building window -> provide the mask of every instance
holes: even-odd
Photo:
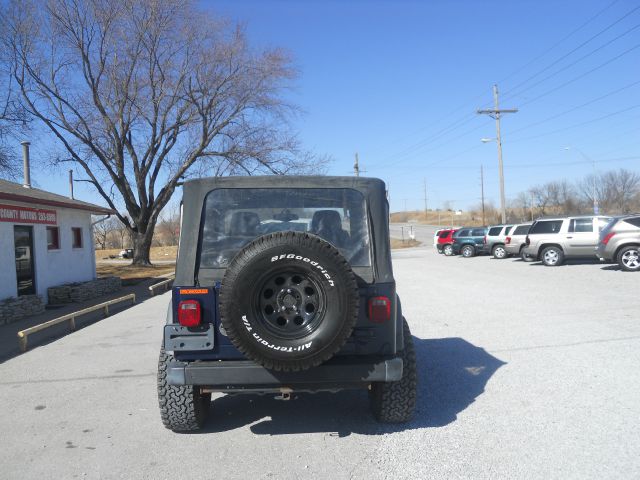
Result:
[[[59,227],[46,227],[47,237],[47,250],[57,250],[60,248],[59,233]]]
[[[73,248],[77,249],[82,248],[82,230],[83,229],[74,227],[74,228],[70,229],[72,230],[72,248]]]

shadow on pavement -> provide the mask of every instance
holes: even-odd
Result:
[[[224,395],[212,401],[209,419],[201,433],[210,433],[226,431],[249,425],[252,432],[259,435],[274,435],[319,432],[329,433],[334,436],[343,437],[354,433],[372,435],[422,428],[445,426],[457,420],[457,415],[470,405],[484,392],[485,386],[493,374],[505,363],[461,338],[447,338],[427,340],[414,337],[417,355],[419,378],[417,407],[414,419],[407,424],[391,425],[378,424],[370,414],[366,390],[344,391],[336,393],[295,394],[290,401],[275,400],[273,395]]]

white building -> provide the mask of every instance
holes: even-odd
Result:
[[[91,214],[110,214],[114,212],[106,208],[30,187],[27,179],[26,185],[0,180],[0,300],[10,297],[32,294],[42,295],[47,302],[47,288],[67,283],[88,281],[96,278],[96,269],[91,220]]]

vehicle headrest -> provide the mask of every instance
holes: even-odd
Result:
[[[259,216],[254,212],[242,211],[232,213],[229,228],[229,235],[234,236],[238,236],[255,235],[257,232],[257,228],[260,224]]]
[[[315,232],[322,230],[342,230],[341,222],[341,218],[339,213],[333,210],[319,210],[314,213],[312,219],[311,226],[311,230]]]

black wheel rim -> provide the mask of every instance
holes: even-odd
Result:
[[[299,339],[307,336],[315,330],[323,320],[325,309],[325,293],[318,281],[306,272],[298,272],[291,270],[271,272],[264,278],[257,282],[258,289],[254,291],[254,300],[253,305],[254,315],[269,332],[279,338],[286,339]]]

